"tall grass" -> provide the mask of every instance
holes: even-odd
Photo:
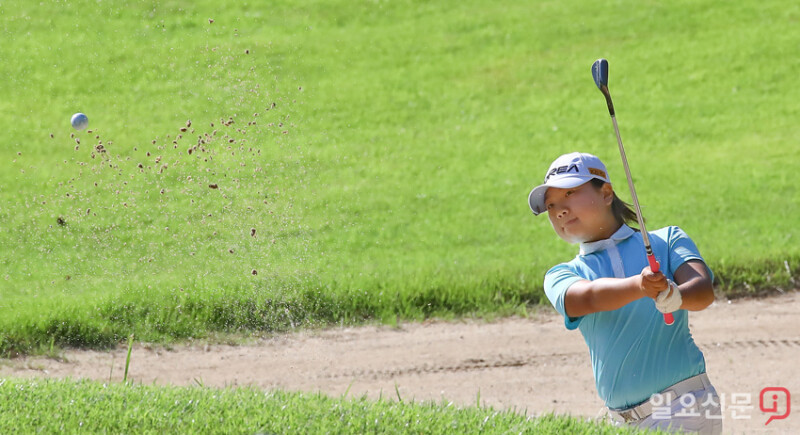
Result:
[[[215,389],[200,387],[162,387],[133,384],[104,384],[90,381],[0,379],[0,432],[89,433],[200,433],[216,434],[291,433],[425,433],[429,434],[474,433],[542,433],[607,434],[628,433],[632,431],[564,416],[545,415],[535,419],[510,411],[497,411],[491,408],[460,408],[447,401],[440,403],[426,402],[332,398],[321,394],[297,393],[251,389]]]

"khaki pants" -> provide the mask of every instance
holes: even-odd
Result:
[[[685,392],[680,386],[690,380],[679,383],[659,394],[653,396],[646,407],[647,416],[637,420],[622,421],[619,416],[612,411],[610,415],[617,426],[625,426],[656,430],[657,429],[670,432],[684,432],[717,435],[722,433],[722,415],[720,399],[713,387],[705,374],[691,379],[695,385],[700,381],[700,388]]]

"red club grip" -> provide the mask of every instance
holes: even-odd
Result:
[[[647,257],[650,268],[653,273],[659,272],[660,266],[653,254],[649,254]],[[672,313],[663,313],[664,321],[666,325],[672,325],[674,322],[674,318]]]
[[[648,254],[647,257],[651,271],[654,273],[658,273],[660,270],[660,266],[655,257],[654,254]]]

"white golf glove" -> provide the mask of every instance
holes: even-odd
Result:
[[[659,293],[656,299],[656,308],[663,313],[671,313],[680,309],[682,302],[682,298],[677,284],[671,280],[667,280],[669,285],[667,289]]]

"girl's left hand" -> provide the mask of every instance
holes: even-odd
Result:
[[[656,308],[663,313],[671,313],[680,309],[682,302],[681,292],[677,284],[670,280],[668,280],[669,286],[667,290],[660,292],[656,299]]]

